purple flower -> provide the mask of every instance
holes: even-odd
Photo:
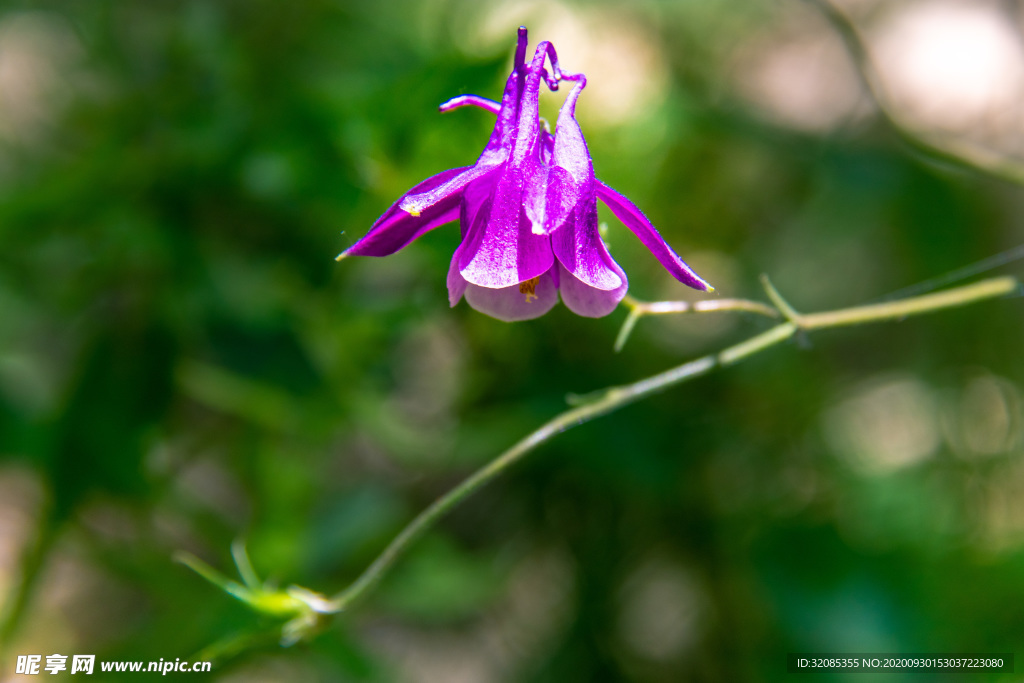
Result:
[[[598,231],[597,199],[603,201],[678,281],[705,292],[713,289],[683,262],[633,203],[595,178],[591,158],[575,115],[576,102],[587,81],[582,74],[562,74],[554,47],[546,41],[539,44],[529,65],[525,62],[527,31],[520,27],[514,66],[499,103],[473,95],[459,96],[441,105],[442,113],[463,106],[478,106],[497,115],[497,123],[483,152],[474,165],[445,171],[413,187],[380,217],[367,234],[337,258],[355,255],[386,256],[399,250],[429,230],[458,218],[463,238],[452,259],[447,280],[450,304],[454,307],[464,295],[471,307],[505,321],[532,319],[545,313],[561,299],[575,313],[593,318],[607,315],[619,304],[628,287],[626,275],[609,254]],[[540,125],[539,96],[543,80],[554,91],[562,80],[575,83],[560,110],[554,135]],[[549,60],[551,73],[544,68]]]

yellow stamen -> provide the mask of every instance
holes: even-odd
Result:
[[[519,292],[526,295],[525,300],[528,303],[540,299],[536,293],[536,287],[539,282],[539,277],[535,277],[531,279],[520,283],[519,288]]]

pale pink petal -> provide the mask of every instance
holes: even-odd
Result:
[[[558,291],[551,273],[546,272],[528,281],[503,288],[489,288],[468,284],[465,290],[465,296],[468,303],[475,309],[500,320],[511,322],[532,319],[543,315],[556,305],[559,299]]]
[[[628,284],[625,274],[612,259],[608,257],[610,268],[616,272],[621,281],[620,285],[614,289],[608,290],[603,290],[592,287],[581,281],[559,264],[559,289],[564,305],[579,316],[598,318],[607,315],[614,310],[625,295],[628,288]]]

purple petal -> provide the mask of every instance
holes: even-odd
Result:
[[[614,310],[625,295],[628,288],[628,284],[625,274],[617,264],[606,253],[609,265],[621,280],[621,284],[617,288],[610,290],[602,290],[589,286],[572,275],[559,264],[560,275],[559,289],[564,304],[573,312],[580,316],[597,318],[607,315]]]
[[[550,164],[554,146],[554,137],[548,130],[542,130],[541,133],[540,147],[541,161],[545,164]]]
[[[598,196],[625,225],[632,230],[639,239],[677,280],[693,288],[704,291],[713,291],[714,288],[696,274],[672,249],[664,240],[643,213],[629,200],[600,181],[595,181]]]
[[[507,166],[497,183],[489,212],[480,211],[474,225],[480,220],[487,221],[480,229],[471,231],[463,242],[459,265],[462,276],[472,284],[490,288],[505,288],[541,275],[550,269],[554,260],[549,238],[545,235],[533,234],[530,221],[522,207],[523,187],[523,173],[518,167]]]
[[[594,183],[594,175],[592,163],[586,143],[579,125],[574,116],[576,102],[586,83],[586,79],[580,74],[579,80],[570,92],[560,109],[555,132],[551,163],[567,170],[580,185]]]
[[[518,36],[513,70],[507,80],[500,104],[496,112],[497,118],[494,128],[486,146],[477,161],[477,165],[495,165],[504,162],[513,147],[517,134],[519,124],[520,108],[526,81],[526,71],[524,61],[527,44],[527,31],[521,26]],[[482,99],[468,102],[478,106],[486,106]]]
[[[452,194],[425,210],[419,216],[414,216],[401,209],[400,205],[407,196],[432,190],[464,172],[466,168],[457,168],[444,171],[416,185],[391,206],[374,224],[367,234],[343,252],[339,258],[351,256],[384,256],[392,254],[406,246],[426,232],[445,223],[455,220],[459,217],[459,203],[461,198],[459,194]]]
[[[524,205],[526,213],[532,224],[531,229],[536,235],[551,234],[562,224],[573,210],[578,199],[578,188],[572,176],[568,171],[558,166],[550,166],[538,165],[533,176],[527,183],[524,193]]]
[[[521,72],[525,66],[525,56],[528,43],[528,32],[526,26],[519,26],[517,33],[517,49],[515,53],[514,64],[514,71]]]
[[[532,63],[525,69],[526,75],[521,94],[518,121],[512,146],[511,163],[517,167],[529,162],[538,162],[540,155],[536,152],[540,140],[539,101],[541,82],[544,74],[543,65],[546,56],[551,49],[549,42],[545,41],[537,46]]]
[[[463,296],[468,283],[461,275],[458,268],[462,248],[467,231],[466,226],[470,224],[467,217],[467,210],[466,203],[462,202],[460,209],[460,226],[462,227],[463,241],[455,251],[451,260],[449,269],[446,280],[449,297],[449,301],[450,307],[455,307]]]
[[[418,216],[438,203],[442,202],[454,195],[460,194],[465,187],[472,182],[493,172],[498,168],[494,165],[481,165],[478,161],[477,165],[459,170],[462,172],[452,176],[441,184],[422,192],[409,192],[399,201],[398,206],[403,210],[414,216]]]
[[[470,231],[470,226],[477,224],[478,218],[482,211],[489,216],[490,206],[494,198],[497,183],[500,178],[498,174],[486,176],[468,185],[465,189],[462,196],[462,203],[466,212],[460,216],[460,225],[464,242]]]
[[[452,98],[439,106],[439,111],[443,113],[465,106],[475,106],[490,112],[496,115],[500,112],[501,107],[501,103],[479,96],[466,94]]]
[[[586,83],[585,77],[578,75],[578,81],[561,107],[555,133],[551,162],[565,169],[574,179],[579,195],[570,217],[552,235],[552,246],[555,256],[568,272],[585,285],[599,290],[610,291],[620,288],[624,281],[609,264],[614,263],[609,257],[599,234],[597,208],[594,186],[595,181],[591,159],[581,130],[574,116],[576,102]]]
[[[521,27],[518,33],[517,47],[514,68],[507,81],[500,105],[478,96],[468,95],[455,98],[441,105],[441,111],[447,111],[460,106],[473,105],[482,107],[497,114],[497,121],[487,144],[474,166],[466,169],[464,173],[449,179],[443,184],[420,193],[408,193],[400,202],[399,207],[415,217],[452,194],[460,192],[470,183],[484,176],[506,161],[516,138],[520,113],[520,103],[525,85],[525,67],[523,61],[526,48],[527,34],[525,28]]]
[[[509,77],[501,101],[496,112],[497,118],[494,128],[484,149],[477,161],[477,165],[494,165],[499,164],[506,160],[515,138],[518,126],[518,108],[523,88],[523,75],[514,71]],[[471,103],[477,106],[483,105],[483,101],[474,101]]]
[[[571,216],[551,237],[552,249],[556,258],[569,273],[590,287],[606,291],[616,290],[625,283],[607,252],[599,233],[596,200],[592,194],[580,200]]]
[[[572,210],[579,196],[579,190],[571,174],[551,161],[557,138],[545,129],[538,129],[539,138],[532,146],[538,149],[541,164],[529,156],[514,164],[524,169],[524,174],[533,173],[531,179],[526,182],[524,203],[535,234],[550,234],[562,223]],[[572,164],[580,180],[592,179],[593,175],[588,152],[580,130],[572,116],[577,98],[586,82],[582,77],[567,99],[559,118],[559,132],[563,131],[560,156]],[[461,95],[441,104],[441,111],[449,111],[462,106],[475,106],[500,115],[503,105],[488,99],[473,95]],[[537,97],[533,97],[521,115],[531,125],[522,128],[524,134],[516,143],[521,146],[530,146],[524,138],[533,127],[533,120],[537,118],[537,99],[539,95],[539,81],[535,76],[528,84],[529,91],[537,90]],[[520,62],[524,47],[521,43],[517,56],[517,66]]]
[[[455,307],[463,297],[469,283],[462,276],[457,267],[457,254],[453,258],[449,269],[446,282],[449,296],[449,301],[450,307]]]
[[[551,272],[545,272],[537,277],[505,288],[488,288],[470,284],[465,288],[465,296],[468,303],[475,309],[500,320],[511,322],[536,318],[548,312],[559,301],[558,291]]]
[[[464,250],[478,240],[477,236],[485,227],[493,197],[493,183],[485,179],[469,184],[464,193],[460,208],[460,224],[463,240],[453,254],[447,278],[450,306],[454,307],[462,298],[468,283],[459,271],[459,265]]]
[[[472,284],[494,289],[510,287],[539,276],[548,271],[555,262],[547,235],[533,234],[530,220],[524,209],[524,191],[527,181],[532,181],[541,169],[540,154],[539,96],[545,58],[554,52],[549,43],[543,42],[538,46],[530,65],[523,67],[519,64],[519,51],[523,50],[522,39],[525,33],[520,30],[520,44],[517,50],[516,67],[508,82],[495,130],[502,128],[504,118],[513,110],[509,99],[514,92],[514,81],[517,76],[526,73],[518,98],[518,121],[510,145],[502,144],[501,153],[511,152],[503,161],[485,229],[468,234],[458,263],[463,277]],[[490,146],[496,138],[492,135]]]

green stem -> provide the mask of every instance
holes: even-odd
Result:
[[[768,317],[778,318],[778,310],[760,301],[741,299],[713,299],[694,302],[678,301],[668,301],[646,302],[635,299],[627,295],[623,301],[629,308],[643,315],[652,315],[736,311],[756,313]]]
[[[716,299],[693,302],[675,301],[643,302],[627,295],[622,301],[630,310],[615,341],[614,350],[620,352],[639,319],[644,316],[653,315],[684,314],[735,311],[753,313],[774,318],[779,318],[779,311],[763,302],[741,299]]]
[[[400,533],[352,585],[331,599],[338,611],[343,610],[375,585],[405,550],[440,518],[466,498],[500,475],[534,449],[560,433],[606,414],[675,384],[704,375],[720,365],[728,365],[792,336],[797,329],[793,324],[786,323],[719,353],[703,357],[633,384],[607,389],[597,398],[563,412],[523,439],[485,466],[474,473],[423,511]]]
[[[560,433],[616,410],[655,393],[709,373],[716,368],[730,366],[793,337],[800,330],[812,330],[905,318],[912,315],[958,306],[1013,293],[1020,286],[1013,277],[1000,277],[933,294],[892,302],[813,314],[798,314],[778,296],[790,319],[743,342],[631,384],[610,388],[593,395],[582,404],[561,413],[477,471],[429,506],[401,531],[365,571],[347,588],[330,599],[330,612],[344,611],[374,588],[404,552],[442,517],[468,497],[498,477],[532,451]]]
[[[903,318],[913,315],[965,305],[981,300],[1007,295],[1018,289],[1019,284],[1015,278],[1008,276],[985,280],[953,289],[897,301],[861,306],[829,312],[799,315],[797,319],[801,328],[805,330],[813,330],[831,327],[845,326]]]

